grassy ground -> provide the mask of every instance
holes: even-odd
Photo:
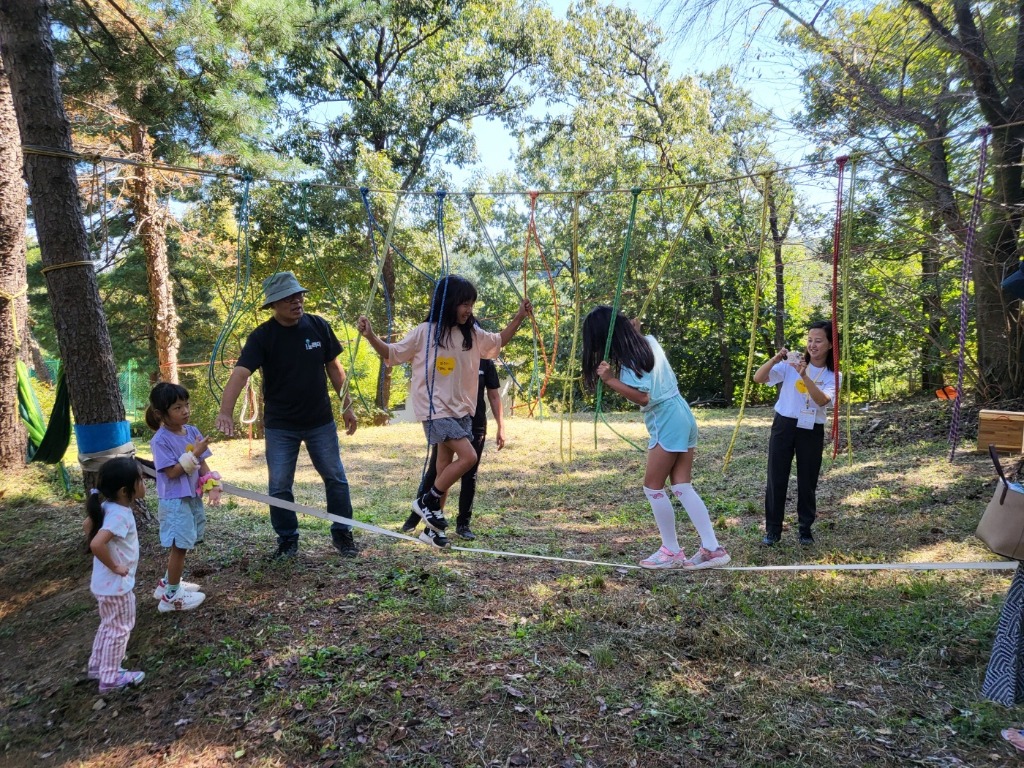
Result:
[[[1017,762],[997,731],[1021,717],[978,698],[1008,575],[1000,572],[758,574],[650,572],[448,552],[356,532],[362,557],[344,561],[332,550],[324,522],[303,520],[301,555],[295,562],[268,562],[274,543],[265,508],[243,500],[211,512],[206,543],[189,559],[187,577],[201,582],[209,595],[201,609],[181,615],[158,614],[149,593],[165,565],[154,522],[140,521],[139,618],[129,646],[129,665],[148,674],[139,690],[101,697],[84,673],[97,618],[80,537],[81,503],[63,501],[38,471],[2,482],[0,591],[0,765],[147,766],[293,766],[716,766],[1009,765]],[[946,461],[944,405],[919,402],[855,415],[853,462],[827,463],[819,489],[818,545],[809,551],[797,547],[795,525],[771,551],[759,546],[769,409],[748,411],[728,475],[720,472],[736,411],[697,411],[702,433],[695,484],[709,504],[722,540],[739,564],[976,560],[992,557],[971,534],[993,488],[992,471],[980,454],[961,453],[953,465]],[[641,490],[642,457],[604,429],[596,451],[590,421],[576,421],[573,462],[561,462],[559,422],[514,419],[508,424],[509,444],[500,454],[487,445],[474,523],[482,548],[632,563],[657,548],[656,532]],[[358,519],[396,529],[405,517],[422,462],[422,433],[416,425],[364,429],[341,440]],[[238,485],[265,488],[263,447],[238,440],[216,445],[212,466]],[[304,454],[296,477],[299,501],[320,505],[324,492]],[[644,430],[635,416],[622,417],[622,432],[640,440]],[[688,551],[696,544],[685,518],[679,522]]]

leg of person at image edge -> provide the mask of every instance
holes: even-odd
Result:
[[[1002,609],[989,662],[986,670],[982,691],[984,697],[1009,708],[1024,702],[1024,568],[1018,566]],[[1004,729],[1001,736],[1020,752],[1024,753],[1024,732],[1017,727]]]

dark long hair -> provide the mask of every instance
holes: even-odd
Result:
[[[450,348],[452,329],[457,326],[461,331],[463,338],[463,350],[472,349],[473,337],[473,328],[476,321],[471,313],[465,324],[459,325],[457,319],[457,307],[462,304],[477,301],[477,292],[475,286],[465,278],[455,275],[449,275],[439,280],[435,286],[430,312],[425,322],[438,324],[439,330],[439,346]]]
[[[145,420],[148,426],[155,431],[159,429],[163,422],[164,417],[172,406],[180,400],[189,401],[189,392],[185,387],[178,384],[166,382],[160,382],[152,388],[149,398],[150,402],[145,413]]]
[[[823,330],[830,345],[826,361],[826,368],[831,371],[835,372],[833,336],[833,327],[831,321],[825,320],[820,320],[809,324],[807,330],[818,329]],[[810,364],[810,354],[805,351],[804,356],[805,363]]]
[[[134,496],[136,482],[142,474],[134,458],[128,457],[118,457],[108,460],[99,469],[96,489],[98,493],[90,493],[86,500],[86,509],[90,524],[86,539],[87,546],[102,526],[104,515],[101,503],[103,499],[114,500],[122,490],[127,490],[130,497]]]
[[[649,342],[634,327],[632,322],[620,311],[616,316],[609,356],[609,362],[620,369],[624,367],[632,370],[638,375],[651,371],[654,366],[654,354]],[[612,308],[606,305],[601,305],[594,308],[585,318],[582,331],[583,341],[582,364],[584,384],[589,389],[594,389],[597,379],[596,370],[603,358],[607,337],[612,315]]]

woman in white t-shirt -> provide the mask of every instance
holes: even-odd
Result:
[[[794,455],[797,463],[797,506],[800,544],[811,545],[814,541],[811,529],[816,517],[816,488],[820,473],[824,443],[824,425],[827,417],[826,408],[833,403],[837,384],[832,344],[832,324],[828,321],[817,321],[810,324],[807,334],[806,353],[791,356],[787,348],[782,348],[756,371],[753,379],[760,384],[780,385],[770,437],[765,502],[766,530],[763,543],[770,546],[780,541],[789,479]]]

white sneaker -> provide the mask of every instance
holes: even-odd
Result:
[[[193,609],[199,606],[205,599],[205,594],[201,592],[187,591],[183,589],[179,589],[171,599],[164,595],[160,600],[158,606],[159,612],[166,612],[185,611]]]
[[[158,600],[164,597],[167,585],[167,583],[164,578],[160,578],[153,594],[153,598]],[[188,582],[183,580],[179,582],[179,589],[192,592],[198,592],[202,589],[199,584]]]
[[[686,560],[685,552],[681,550],[677,553],[673,553],[663,545],[659,550],[643,560],[639,562],[640,567],[647,569],[672,569],[684,567]]]

